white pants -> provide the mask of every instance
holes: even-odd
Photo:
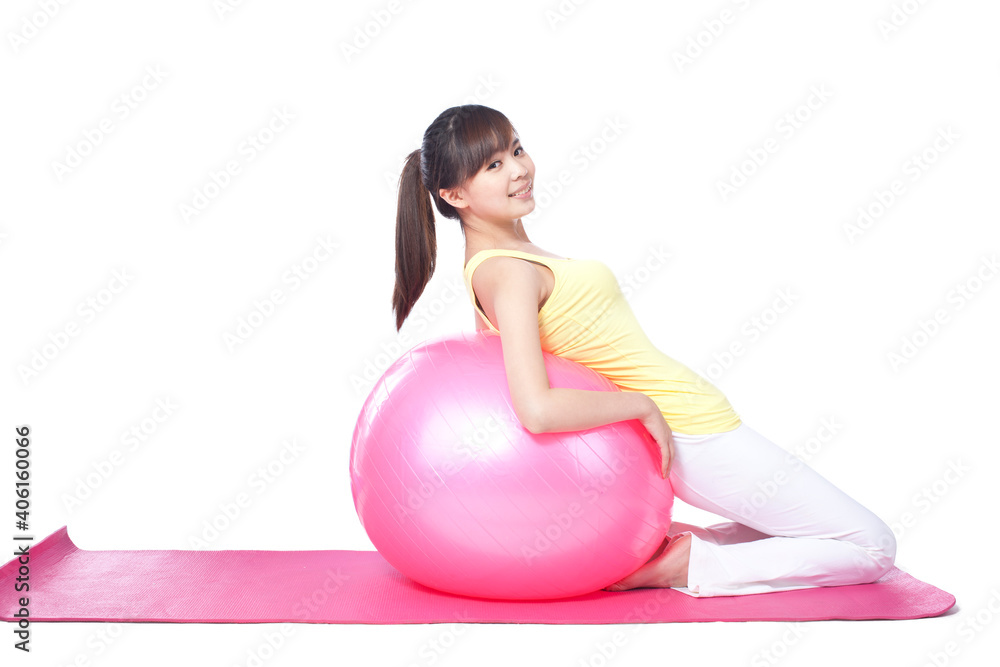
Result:
[[[676,589],[694,597],[736,595],[873,582],[893,567],[897,545],[891,529],[876,515],[843,492],[802,461],[743,424],[728,432],[701,435],[674,433],[675,455],[670,477],[677,498],[693,506],[719,515],[733,521],[702,528],[675,522],[668,535],[692,534],[687,588]]]

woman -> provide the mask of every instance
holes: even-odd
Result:
[[[575,431],[627,419],[640,419],[661,448],[663,478],[668,476],[678,499],[732,521],[705,528],[676,523],[646,565],[605,590],[622,590],[639,587],[673,587],[693,596],[737,595],[874,581],[893,568],[896,546],[894,535],[885,523],[801,461],[745,425],[719,389],[687,367],[656,349],[642,331],[609,268],[599,261],[558,257],[530,243],[520,219],[532,211],[535,167],[510,122],[501,112],[477,104],[448,108],[426,129],[421,148],[408,155],[399,186],[396,238],[396,280],[393,303],[399,329],[434,271],[436,252],[433,204],[444,217],[458,220],[466,240],[464,276],[476,314],[476,326],[499,332],[513,408],[521,424],[533,432]],[[622,392],[602,392],[549,387],[542,350],[581,362],[616,382]]]

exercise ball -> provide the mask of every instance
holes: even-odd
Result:
[[[670,524],[674,491],[660,475],[661,457],[658,445],[639,420],[627,420],[578,431],[533,433],[523,427],[512,408],[499,334],[486,330],[442,336],[416,346],[401,355],[377,381],[363,405],[353,433],[350,457],[351,489],[356,511],[373,545],[393,567],[420,584],[452,594],[506,600],[558,599],[594,592],[632,573],[649,559],[665,537]],[[621,391],[611,380],[572,360],[542,352],[550,386],[595,391]]]

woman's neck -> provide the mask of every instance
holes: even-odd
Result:
[[[485,249],[499,248],[510,249],[516,249],[530,247],[534,247],[523,228],[520,217],[508,227],[502,228],[495,226],[485,230],[479,231],[467,227],[465,236],[467,250],[475,252]]]

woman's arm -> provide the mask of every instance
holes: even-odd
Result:
[[[642,392],[609,392],[550,387],[543,357],[538,327],[538,303],[544,294],[544,286],[536,270],[526,262],[518,258],[498,256],[484,260],[473,275],[473,288],[484,311],[500,332],[506,375],[515,414],[525,428],[534,433],[581,430],[628,419],[640,419],[657,443],[661,451],[661,476],[668,477],[673,457],[673,442],[672,433],[655,402]]]
[[[658,410],[651,398],[643,393],[626,391],[616,392],[596,391],[561,388],[550,388],[543,399],[542,410],[543,416],[535,422],[533,432],[556,432],[581,430],[619,421],[642,418]]]
[[[646,395],[638,392],[604,392],[550,387],[544,364],[538,328],[538,303],[544,292],[544,287],[536,269],[522,259],[499,256],[484,261],[473,275],[474,290],[485,313],[500,331],[506,375],[515,413],[524,427],[533,432],[575,431],[633,418],[640,418],[657,409],[654,402]]]

